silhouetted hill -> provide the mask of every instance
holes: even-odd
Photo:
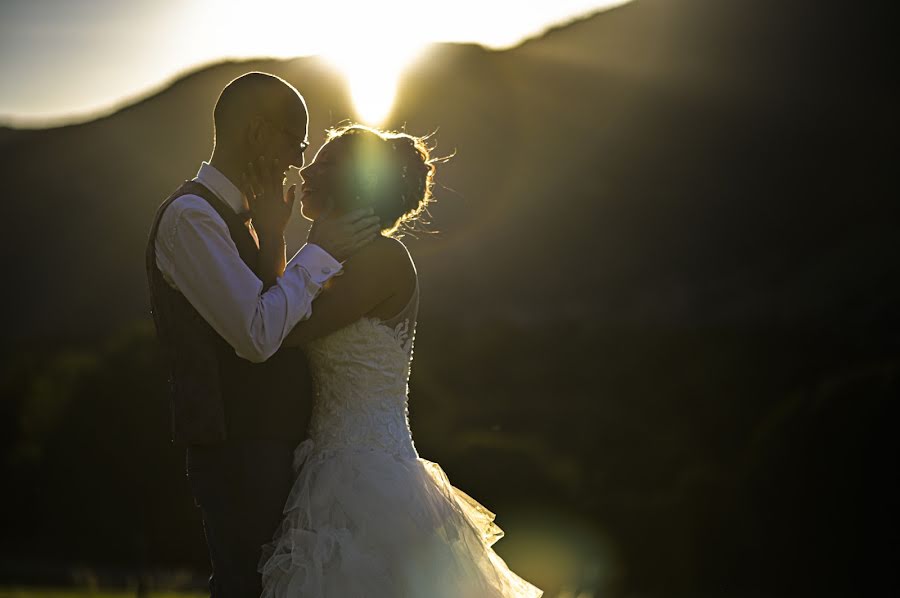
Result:
[[[407,73],[390,125],[421,133],[439,129],[440,150],[458,150],[458,157],[442,169],[440,182],[458,193],[443,191],[433,217],[440,236],[411,242],[422,269],[427,313],[455,311],[457,300],[466,302],[465,318],[504,314],[547,321],[559,316],[678,325],[703,322],[826,321],[856,317],[872,308],[857,303],[898,270],[887,245],[885,205],[874,197],[885,175],[877,161],[878,142],[886,136],[877,105],[859,113],[832,70],[808,68],[840,53],[823,45],[832,22],[805,25],[804,47],[791,46],[789,27],[769,28],[776,20],[758,6],[691,2],[676,4],[644,0],[574,23],[509,51],[491,52],[475,46],[435,46]],[[4,238],[3,254],[11,257],[12,279],[26,283],[29,292],[5,294],[4,307],[17,315],[7,332],[13,337],[63,333],[93,334],[146,314],[141,258],[146,228],[156,204],[182,179],[191,176],[210,150],[211,107],[224,82],[249,69],[269,70],[297,84],[312,106],[311,136],[318,142],[325,127],[353,116],[342,81],[315,58],[223,64],[187,75],[156,95],[95,122],[49,130],[2,132],[0,178],[5,181],[12,226]],[[874,97],[868,79],[851,92],[862,104]],[[772,7],[781,18],[802,21],[798,8]]]
[[[571,24],[506,52],[490,52],[475,46],[435,46],[407,75],[390,125],[424,133],[439,128],[439,148],[459,154],[441,173],[441,182],[459,193],[443,192],[433,218],[442,235],[411,244],[420,261],[429,312],[455,309],[440,298],[466,301],[466,317],[514,313],[526,318],[552,319],[548,304],[570,316],[615,321],[659,320],[676,325],[700,321],[814,318],[817,322],[848,316],[846,304],[893,272],[877,207],[860,205],[859,184],[877,185],[882,174],[846,155],[876,115],[861,116],[830,96],[835,80],[804,68],[820,45],[777,58],[753,43],[790,44],[767,31],[760,6],[690,2],[677,5],[645,0]],[[248,69],[269,70],[297,84],[312,106],[311,133],[318,142],[325,127],[353,116],[341,81],[315,58],[222,64],[186,76],[158,94],[98,121],[48,131],[2,131],[0,177],[5,181],[14,228],[4,238],[4,255],[12,256],[13,280],[29,281],[30,292],[6,294],[3,305],[19,315],[11,325],[12,336],[62,332],[92,334],[146,313],[141,255],[146,228],[156,204],[209,153],[212,103],[224,83]],[[804,78],[786,95],[780,82]],[[853,92],[867,99],[866,88]]]

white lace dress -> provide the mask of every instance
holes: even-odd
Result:
[[[418,302],[418,287],[407,307],[389,322],[366,317],[307,346],[315,388],[315,400],[308,438],[296,448],[294,463],[298,475],[286,503],[283,521],[272,542],[264,547],[260,568],[263,578],[263,597],[292,598],[450,598],[539,597],[543,592],[516,575],[490,547],[504,534],[493,522],[494,514],[452,485],[438,465],[418,457],[408,423],[407,391]]]

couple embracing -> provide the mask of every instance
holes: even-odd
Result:
[[[309,114],[303,96],[283,79],[264,73],[248,73],[226,85],[214,109],[215,137],[212,157],[161,205],[151,228],[146,262],[154,320],[170,366],[173,440],[186,449],[187,475],[202,518],[212,566],[210,589],[213,598],[269,596],[283,598],[476,598],[540,596],[542,592],[513,573],[490,546],[503,535],[490,511],[450,484],[438,465],[418,457],[408,424],[407,392],[419,291],[416,268],[404,245],[392,235],[402,224],[416,218],[430,200],[435,164],[422,138],[352,125],[330,131],[326,142],[304,169]],[[283,189],[286,168],[302,168],[301,211],[313,223],[305,245],[288,262],[283,234],[294,205],[296,188]]]

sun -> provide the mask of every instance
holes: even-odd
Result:
[[[422,4],[415,0],[398,0],[388,3],[362,3],[337,0],[329,8],[337,18],[329,21],[331,25],[315,32],[322,38],[319,44],[321,54],[345,78],[351,95],[357,118],[366,124],[379,127],[389,116],[394,104],[399,82],[404,72],[431,40],[428,36],[429,29],[421,26]]]
[[[325,54],[325,58],[341,72],[347,82],[357,116],[364,123],[377,126],[383,123],[388,117],[394,104],[400,80],[406,68],[414,61],[421,51],[421,46],[413,43],[390,43],[386,40],[365,45],[365,49],[353,48],[340,48]]]

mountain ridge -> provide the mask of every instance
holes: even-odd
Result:
[[[440,235],[408,240],[422,272],[424,291],[439,301],[425,302],[424,313],[447,318],[456,308],[450,297],[480,306],[460,318],[496,318],[511,312],[536,321],[561,317],[546,306],[556,304],[556,288],[570,288],[563,314],[602,321],[694,326],[783,321],[786,312],[819,322],[845,317],[841,306],[897,267],[876,257],[884,252],[885,205],[850,219],[838,215],[843,201],[835,192],[868,165],[836,162],[841,144],[856,144],[861,134],[838,123],[856,117],[825,97],[814,113],[762,83],[784,79],[793,64],[763,69],[752,52],[724,63],[708,46],[730,37],[724,26],[707,40],[680,43],[697,25],[667,3],[645,0],[604,11],[500,53],[472,45],[436,45],[404,76],[389,127],[424,133],[438,129],[439,151],[457,149],[457,156],[439,169],[438,182],[450,189],[432,210]],[[29,199],[11,203],[11,218],[20,224],[3,243],[14,277],[50,293],[67,293],[66,313],[60,313],[55,297],[6,296],[3,306],[23,316],[10,326],[11,336],[111,329],[147,314],[141,258],[147,225],[158,202],[182,179],[190,178],[210,151],[212,103],[225,82],[247,70],[268,70],[296,84],[311,105],[310,133],[315,146],[326,128],[354,115],[344,80],[316,58],[230,61],[189,73],[155,95],[95,121],[53,129],[0,131],[0,143],[6,158],[0,172],[12,195]],[[802,273],[821,258],[819,248],[835,243],[856,248],[851,261],[866,264],[861,272],[833,251],[823,279],[804,287]],[[695,0],[687,4],[736,27],[744,13]],[[118,281],[120,299],[109,306],[97,294],[106,279]],[[829,82],[812,71],[803,97],[821,94]],[[292,249],[299,246],[307,224],[295,217],[288,236]],[[838,118],[831,137],[820,132],[815,114]],[[750,97],[741,91],[754,85],[750,79],[736,83],[735,70],[763,77]],[[466,269],[462,264],[478,262],[489,255],[495,272]],[[546,281],[536,292],[528,264],[545,270]],[[64,273],[54,270],[59,254],[78,258]],[[34,223],[45,225],[42,237],[51,242],[34,247]],[[34,283],[33,272],[55,272]],[[838,292],[822,293],[826,283]]]
[[[121,98],[101,107],[68,116],[61,114],[44,119],[34,119],[34,124],[15,125],[16,120],[27,122],[33,119],[20,119],[11,115],[0,115],[0,132],[5,129],[29,131],[33,130],[56,129],[85,124],[108,117],[155,97],[181,81],[199,73],[221,65],[266,62],[286,62],[298,59],[309,59],[322,60],[321,55],[311,54],[293,57],[268,57],[264,56],[233,58],[206,61],[182,68],[154,83],[149,84],[145,89]],[[436,42],[428,44],[422,51],[427,53],[436,47],[473,46],[489,52],[501,52],[516,48],[533,41],[558,32],[607,12],[621,8],[621,5],[592,10],[549,25],[540,31],[526,36],[511,46],[497,49],[475,42]],[[42,120],[48,124],[37,124],[38,120]]]

